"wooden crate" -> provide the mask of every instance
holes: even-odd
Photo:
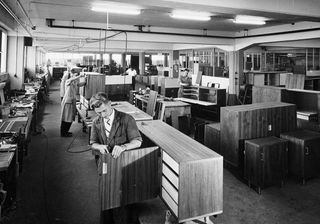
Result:
[[[225,161],[232,166],[237,167],[243,163],[243,152],[244,148],[241,147],[243,140],[272,136],[280,136],[280,133],[296,130],[296,106],[292,104],[277,102],[267,102],[265,103],[261,103],[245,105],[222,107],[221,110],[221,117],[220,121],[221,125],[221,143],[220,145],[221,153],[224,157]]]
[[[220,123],[213,123],[209,124],[206,124],[205,126],[204,141],[204,145],[218,153],[220,153]]]
[[[307,179],[314,177],[319,175],[320,169],[320,133],[312,131],[306,130],[299,130],[293,132],[283,133],[279,136],[284,139],[287,139],[289,142],[288,146],[289,152],[289,174],[297,177],[302,180],[303,185]]]
[[[245,148],[244,171],[244,176],[248,181],[249,187],[252,185],[257,187],[258,193],[261,194],[261,189],[274,184],[279,183],[282,185],[286,176],[288,172],[288,141],[275,137],[266,137],[264,138],[260,138],[249,140],[245,140]]]

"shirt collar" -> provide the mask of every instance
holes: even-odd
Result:
[[[108,119],[106,118],[104,118],[104,120],[106,123],[109,119],[109,122],[110,126],[113,122],[115,116],[115,112],[113,108],[112,111],[112,112]]]

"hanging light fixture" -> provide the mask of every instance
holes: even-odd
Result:
[[[247,24],[258,25],[262,25],[266,24],[266,20],[268,20],[268,18],[255,16],[241,15],[237,15],[233,20],[234,23],[241,24]]]
[[[193,11],[189,10],[173,10],[171,14],[169,15],[173,18],[178,19],[190,20],[203,21],[209,21],[211,18],[212,14],[208,12]]]
[[[113,2],[101,1],[97,1],[99,2],[93,2],[91,10],[98,12],[104,12],[120,14],[133,15],[139,15],[141,12],[141,8],[135,5],[125,3]]]

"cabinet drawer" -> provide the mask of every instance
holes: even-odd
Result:
[[[164,163],[162,165],[162,172],[165,177],[173,184],[176,189],[179,189],[179,179],[177,175]]]
[[[170,156],[164,151],[163,152],[163,158],[162,158],[165,163],[175,172],[178,174],[179,174],[179,164]]]
[[[170,208],[175,215],[176,216],[178,217],[178,206],[170,196],[164,188],[162,188],[162,198]]]
[[[178,192],[174,187],[166,178],[167,177],[162,176],[162,186],[167,192],[175,202],[176,203],[178,203]]]

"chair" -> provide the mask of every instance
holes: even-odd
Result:
[[[156,91],[150,90],[149,98],[147,104],[146,113],[153,117],[154,116],[156,104],[157,98],[158,93]]]

